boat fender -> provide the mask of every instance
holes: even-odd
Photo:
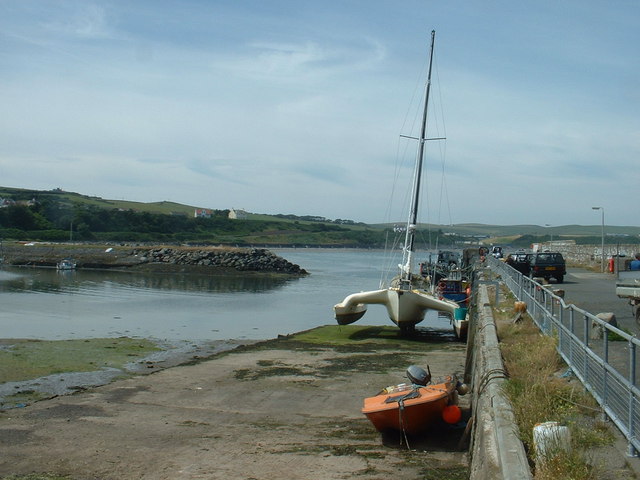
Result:
[[[467,394],[469,391],[469,386],[461,382],[457,382],[456,389],[456,392],[457,390],[458,394],[463,395]]]
[[[442,412],[442,417],[445,422],[452,425],[461,421],[462,415],[461,409],[456,405],[449,405],[444,408]]]

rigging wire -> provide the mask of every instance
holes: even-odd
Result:
[[[441,216],[442,212],[442,207],[443,195],[446,204],[448,215],[448,224],[452,224],[451,208],[449,200],[448,191],[446,180],[446,161],[447,157],[446,153],[447,147],[447,135],[444,111],[443,107],[444,103],[442,96],[442,88],[440,88],[440,81],[438,65],[436,60],[435,65],[435,75],[438,86],[437,90],[439,98],[440,115],[439,117],[442,123],[442,135],[440,135],[446,139],[441,143],[439,143],[441,163],[441,175],[440,198],[438,212],[438,224],[442,224]]]
[[[398,137],[397,144],[395,165],[391,191],[385,214],[386,223],[395,223],[400,219],[400,225],[406,226],[406,219],[402,218],[392,218],[393,206],[393,201],[396,196],[396,190],[402,173],[413,159],[408,153],[411,142],[404,138]],[[423,80],[428,64],[425,60],[422,65],[420,73],[417,77],[408,107],[407,107],[400,131],[404,133],[408,123],[411,125],[409,135],[413,136],[420,114],[419,101],[423,87]],[[385,255],[382,275],[391,276],[391,272],[397,268],[397,262],[393,255],[397,252],[398,246],[402,244],[404,233],[402,227],[399,229],[394,228],[394,239],[392,248],[388,248],[385,244]],[[409,207],[411,199],[411,191],[410,184],[407,183],[403,198],[400,204],[403,212],[409,211]]]
[[[396,159],[391,192],[386,213],[385,218],[392,222],[391,215],[393,200],[395,196],[395,188],[398,183],[400,173],[406,165],[407,161],[407,151],[409,147],[409,142],[398,136],[396,155]],[[419,103],[416,99],[421,91],[422,84],[421,79],[424,78],[424,73],[427,67],[427,63],[423,63],[420,74],[417,78],[414,87],[410,101],[408,106],[401,126],[400,131],[404,132],[410,116],[413,105],[413,118],[411,122],[412,127],[409,134],[413,134],[420,112],[416,105]],[[408,197],[405,198],[408,202]]]
[[[448,224],[452,224],[451,210],[446,179],[446,125],[444,119],[443,100],[436,53],[434,57],[434,68],[439,100],[438,113],[429,118],[430,124],[429,128],[437,133],[430,137],[444,137],[445,141],[437,141],[440,159],[440,170],[441,176],[438,201],[437,224],[442,224],[443,210],[445,206],[448,214]],[[394,200],[401,173],[407,166],[410,141],[399,137],[396,152],[396,159],[391,191],[385,217],[388,224],[399,220],[391,218]],[[421,201],[419,222],[427,225],[428,242],[425,238],[424,230],[419,233],[424,245],[431,249],[433,243],[436,250],[439,246],[439,235],[435,232],[435,243],[432,238],[432,223],[430,219],[430,201],[429,194],[432,190],[433,183],[427,175],[421,187]],[[401,131],[405,131],[411,118],[410,136],[415,137],[414,132],[418,125],[420,112],[419,101],[416,100],[424,90],[424,74],[428,64],[425,60],[415,84],[410,103],[403,120]],[[382,276],[388,275],[397,264],[394,260],[393,255],[402,244],[404,233],[404,229],[394,229],[394,237],[392,245],[388,249],[388,238],[385,242],[385,258],[380,284],[383,284]],[[406,206],[410,205],[411,190],[410,186],[406,189],[401,205]]]
[[[439,192],[437,213],[435,223],[429,221],[429,185],[424,185],[428,192],[421,198],[425,198],[427,202],[426,209],[421,208],[421,211],[426,211],[427,217],[426,221],[428,236],[428,248],[439,249],[439,237],[438,232],[432,232],[432,226],[444,224],[442,220],[444,204],[448,213],[448,224],[452,224],[451,210],[446,179],[447,135],[445,119],[444,113],[442,91],[439,74],[437,53],[434,56],[434,69],[438,95],[438,107],[436,114],[430,117],[431,123],[430,128],[436,132],[432,137],[442,137],[445,139],[437,142],[440,161],[440,170],[441,176]],[[435,235],[435,243],[433,240],[433,235]],[[429,182],[429,176],[426,183]]]

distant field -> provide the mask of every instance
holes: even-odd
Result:
[[[133,210],[143,212],[166,214],[179,213],[193,215],[196,207],[179,203],[164,201],[147,203],[122,200],[103,199],[101,197],[89,196],[73,192],[68,192],[57,190],[46,191],[0,187],[0,197],[9,197],[21,200],[29,200],[35,197],[42,199],[51,198],[70,205],[77,204],[90,205],[107,209],[114,209]]]
[[[486,241],[507,244],[523,236],[545,237],[550,236],[557,240],[563,237],[577,238],[584,237],[601,237],[601,225],[568,225],[548,227],[528,224],[516,225],[490,225],[474,223],[441,225],[420,225],[420,230],[456,234],[462,236],[471,236],[484,237]],[[212,206],[195,206],[166,201],[153,202],[149,203],[108,199],[59,190],[46,191],[4,187],[0,187],[0,198],[8,197],[18,200],[29,200],[35,197],[42,201],[50,198],[71,206],[76,204],[93,206],[98,208],[130,210],[160,214],[181,214],[193,217],[195,208],[217,209]],[[607,237],[607,243],[627,243],[629,236],[636,237],[640,236],[640,226],[604,226]],[[312,221],[304,219],[289,219],[266,214],[248,213],[248,220],[275,222],[305,225],[322,225],[323,222]],[[353,231],[382,230],[395,224],[377,224],[361,225],[339,225]],[[265,231],[250,240],[259,242],[264,240]],[[315,242],[318,238],[306,238],[302,236],[297,240]],[[284,234],[278,240],[272,237],[271,240],[286,242],[288,235]],[[217,210],[225,210],[227,206],[218,206]],[[394,223],[402,225],[403,221]],[[356,223],[359,219],[353,219]]]

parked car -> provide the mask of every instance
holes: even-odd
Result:
[[[566,272],[566,265],[562,254],[554,252],[542,252],[538,253],[533,253],[529,255],[530,272],[529,277],[545,278],[547,281],[552,277],[556,279],[557,283],[562,283]]]
[[[512,254],[507,257],[506,263],[518,271],[522,274],[528,276],[531,270],[529,254],[522,252],[517,252]]]

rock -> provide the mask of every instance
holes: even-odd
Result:
[[[595,340],[596,339],[602,339],[603,337],[605,328],[598,321],[592,321],[590,338]],[[601,320],[605,323],[610,325],[614,327],[618,326],[616,317],[614,313],[610,312],[602,312],[604,313],[599,313],[595,316]]]
[[[137,250],[131,254],[140,255],[152,262],[160,262],[175,265],[186,265],[231,268],[240,271],[272,272],[302,275],[308,274],[301,267],[286,260],[265,249],[232,250],[219,252],[214,252],[205,250],[183,251],[164,247],[147,251]]]

